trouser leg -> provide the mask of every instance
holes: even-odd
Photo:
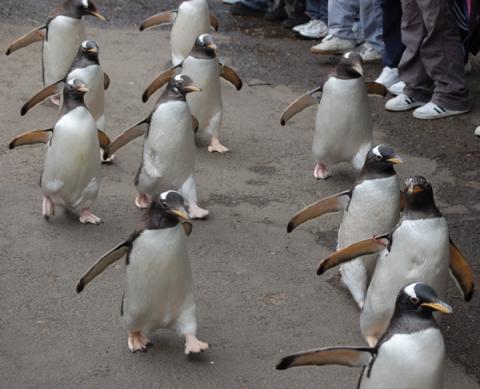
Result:
[[[356,36],[352,29],[353,25],[357,18],[359,13],[359,5],[358,0],[330,0],[328,6],[329,13],[328,14],[328,25],[330,33],[343,39],[356,40]]]
[[[404,46],[401,39],[401,14],[402,16],[401,0],[383,0],[383,37],[385,49],[383,59],[383,64],[391,68],[397,68],[404,50]]]
[[[383,28],[383,16],[381,0],[359,0],[359,9],[360,23],[365,40],[377,53],[384,54]]]

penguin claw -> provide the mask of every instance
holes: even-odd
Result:
[[[314,178],[326,180],[330,175],[326,165],[319,163],[318,162],[315,166],[313,174]]]
[[[204,351],[208,349],[209,348],[209,344],[201,341],[196,338],[196,336],[192,335],[187,335],[186,338],[185,351],[185,355],[189,355],[193,353],[199,353]]]
[[[146,352],[149,346],[151,346],[154,344],[148,338],[139,331],[131,331],[130,333],[129,331],[128,344],[129,350],[133,353],[137,352],[138,351],[142,352]]]
[[[102,219],[92,213],[90,209],[83,209],[80,216],[79,221],[83,224],[89,224],[87,223],[98,225],[102,223],[103,223]]]
[[[228,148],[221,144],[219,139],[216,137],[212,137],[210,145],[208,147],[208,151],[212,153],[213,152],[217,152],[222,154],[226,153],[230,151]]]
[[[141,193],[143,194],[138,194],[135,199],[135,205],[140,209],[144,209],[149,208],[151,200],[150,201],[149,195]]]

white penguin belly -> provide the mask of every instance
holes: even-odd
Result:
[[[190,56],[184,61],[181,72],[191,77],[195,85],[201,88],[201,92],[187,94],[187,100],[192,114],[198,121],[200,130],[207,129],[213,116],[222,111],[222,104],[219,72],[220,72],[219,62],[217,58],[209,59],[198,59]]]
[[[362,389],[421,389],[442,389],[445,358],[445,346],[443,336],[438,328],[430,328],[420,332],[409,334],[396,334],[381,346],[372,368],[370,377],[367,377],[368,366],[364,372],[360,387]]]
[[[83,107],[77,107],[65,115],[56,123],[51,143],[47,148],[44,169],[42,174],[41,185],[43,192],[51,198],[54,203],[76,211],[89,206],[96,199],[101,179],[100,172],[101,165],[97,130],[95,122],[88,110]]]
[[[87,67],[75,69],[68,75],[67,80],[79,79],[85,83],[89,90],[84,96],[85,104],[97,123],[104,114],[105,101],[104,84],[104,75],[99,65],[92,65]],[[104,128],[98,128],[104,131]]]
[[[77,19],[64,16],[57,16],[48,24],[48,36],[43,45],[44,84],[49,85],[62,79],[65,77],[81,44],[85,39],[84,23],[82,19]]]
[[[135,240],[129,257],[130,261],[126,268],[126,286],[123,309],[125,321],[130,330],[140,330],[148,333],[161,328],[173,327],[184,310],[194,305],[193,298],[193,283],[191,269],[186,247],[184,233],[181,225],[175,227],[157,230],[146,230]]]
[[[206,0],[191,0],[189,1],[184,1],[180,6],[171,31],[171,40],[172,62],[174,66],[182,62],[189,54],[193,47],[197,37],[210,31],[210,17],[208,5]]]
[[[324,83],[322,97],[317,110],[315,125],[315,131],[312,151],[317,162],[322,162],[326,164],[335,164],[341,162],[350,162],[361,149],[366,154],[372,143],[372,131],[373,127],[367,91],[363,77],[349,80],[344,80],[331,77]]]

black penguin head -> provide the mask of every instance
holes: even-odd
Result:
[[[207,57],[215,57],[216,55],[217,46],[215,44],[211,35],[207,34],[202,34],[196,39],[194,47],[194,52],[202,54]]]
[[[402,159],[398,156],[392,148],[387,145],[380,144],[373,147],[367,154],[360,177],[368,178],[386,177],[395,174],[395,170],[393,169],[393,165],[403,163]]]
[[[194,92],[198,92],[202,90],[193,84],[193,80],[188,76],[184,74],[179,74],[172,78],[169,82],[167,88],[168,89],[176,94],[179,94],[184,96],[189,93]]]
[[[398,294],[396,302],[396,310],[401,312],[413,312],[422,314],[425,316],[432,316],[432,312],[438,312],[446,314],[452,313],[452,307],[440,299],[432,288],[426,284],[420,282],[408,284]]]
[[[83,55],[93,61],[98,61],[99,46],[98,46],[97,42],[96,42],[92,40],[87,40],[83,42],[82,43],[80,49]]]
[[[363,76],[363,62],[361,57],[359,53],[355,52],[346,52],[342,57],[336,69],[337,77],[349,79],[354,78],[358,78]]]
[[[154,197],[151,204],[150,209],[153,210],[159,210],[167,216],[174,218],[180,221],[183,220],[189,220],[188,212],[186,211],[184,198],[176,191],[171,190],[162,193]]]
[[[107,21],[107,18],[100,14],[94,4],[91,0],[65,0],[63,8],[72,16],[77,18],[81,18],[83,16],[90,15],[94,16],[100,20]]]
[[[407,211],[430,211],[436,214],[440,214],[435,204],[432,186],[424,177],[420,176],[413,176],[406,179],[405,183],[406,187],[404,191],[406,203],[406,207]]]
[[[65,84],[64,91],[64,96],[65,100],[71,99],[76,100],[83,101],[84,94],[88,92],[89,90],[84,82],[78,79],[74,79],[69,81]]]

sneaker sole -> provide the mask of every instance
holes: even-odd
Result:
[[[413,113],[413,117],[417,119],[426,120],[431,120],[440,119],[452,116],[455,116],[463,114],[470,112],[468,110],[466,111],[447,112],[440,114],[435,114],[434,116],[430,116],[426,115],[424,116],[415,112]]]
[[[302,32],[295,30],[294,31],[298,37],[305,40],[319,40],[323,39],[326,35],[316,36],[310,36],[302,34]]]
[[[390,107],[385,106],[385,108],[387,111],[396,112],[404,112],[409,111],[413,109],[418,108],[426,104],[427,103],[423,103],[417,102],[416,103],[412,103],[412,104],[407,106],[395,108],[396,107]]]
[[[314,54],[325,55],[340,55],[350,51],[354,49],[355,47],[343,49],[341,50],[327,50],[317,49],[313,47],[310,50],[310,52]]]

